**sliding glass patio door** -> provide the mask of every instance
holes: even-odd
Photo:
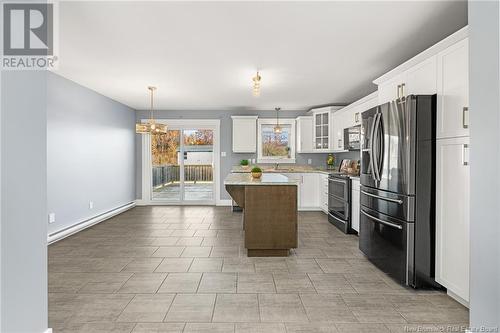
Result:
[[[151,178],[152,182],[151,201],[159,203],[186,204],[215,204],[214,177],[214,131],[211,129],[182,127],[169,129],[166,134],[151,135]]]

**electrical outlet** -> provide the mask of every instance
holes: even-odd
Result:
[[[221,157],[226,157],[226,152],[221,152]]]
[[[49,213],[48,220],[49,224],[54,223],[56,220],[56,214],[54,213]]]
[[[89,201],[89,209],[93,209],[94,207],[94,202],[93,201]]]
[[[308,162],[309,165],[312,164],[312,158],[311,160],[309,157]]]

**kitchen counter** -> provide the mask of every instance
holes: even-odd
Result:
[[[224,180],[224,185],[256,185],[260,186],[267,185],[298,185],[298,181],[290,178],[284,175],[276,173],[263,173],[261,177],[257,179],[253,178],[249,172],[247,173],[242,171],[230,173]]]
[[[274,165],[267,165],[265,166],[259,165],[263,172],[264,173],[319,173],[328,174],[338,170],[338,166],[332,169],[328,169],[325,167],[318,167],[299,165],[285,165],[279,166],[277,170]],[[251,173],[251,167],[245,168],[241,166],[234,166],[231,171],[233,173]]]
[[[269,174],[273,174],[280,173],[278,174],[297,173],[314,173],[329,174],[334,172],[338,172],[339,167],[337,165],[332,169],[328,169],[325,167],[318,167],[299,165],[279,166],[277,170],[274,165],[269,165],[263,166],[259,165],[263,172],[263,177],[266,173]],[[250,173],[251,171],[251,167],[245,168],[241,166],[233,166],[231,171],[233,174]],[[352,179],[360,179],[359,175],[350,175],[349,177]]]
[[[225,188],[232,198],[243,210],[243,223],[245,231],[244,243],[249,257],[288,256],[290,249],[298,247],[298,230],[297,226],[298,218],[298,181],[281,174],[271,173],[263,174],[260,179],[253,179],[250,173],[230,173],[224,180]]]

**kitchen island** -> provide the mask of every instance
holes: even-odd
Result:
[[[260,179],[255,179],[248,173],[230,173],[224,181],[225,187],[233,199],[243,210],[243,224],[245,231],[245,247],[247,248],[249,257],[287,256],[291,248],[296,248],[298,243],[297,222],[298,217],[297,208],[297,194],[298,182],[281,174],[263,174]]]

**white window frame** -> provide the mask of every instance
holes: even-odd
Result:
[[[296,130],[295,128],[296,124],[295,119],[287,118],[279,119],[279,125],[286,125],[291,127],[290,134],[289,142],[290,148],[290,154],[291,158],[272,157],[262,156],[262,125],[276,125],[276,118],[264,119],[257,119],[257,163],[296,163],[296,153],[295,140]]]
[[[149,134],[142,134],[142,198],[139,203],[142,205],[195,205],[199,204],[204,205],[208,204],[224,205],[221,195],[220,186],[221,179],[220,143],[220,120],[206,119],[156,119],[158,123],[166,124],[168,128],[177,130],[199,128],[214,130],[213,156],[214,160],[214,199],[210,201],[196,202],[198,201],[174,201],[170,202],[157,200],[152,200],[152,167],[151,144],[151,138]],[[142,119],[141,122],[147,122],[147,119]]]

